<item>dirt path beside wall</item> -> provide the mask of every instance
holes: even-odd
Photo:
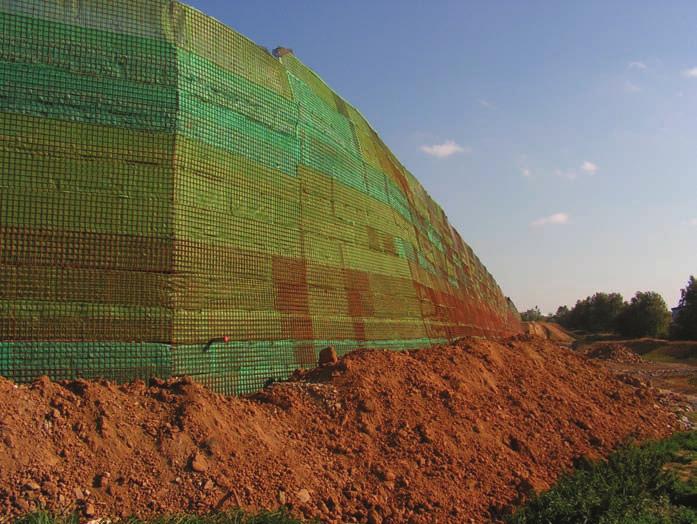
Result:
[[[93,517],[184,511],[201,512],[238,505],[250,509],[290,505],[294,513],[332,522],[482,522],[531,491],[549,486],[578,456],[600,456],[627,439],[665,436],[678,426],[675,416],[659,404],[650,388],[622,383],[601,366],[548,341],[526,336],[503,341],[463,340],[458,345],[406,353],[358,350],[335,363],[295,377],[294,381],[277,384],[250,398],[226,398],[212,393],[188,380],[120,385],[79,381],[60,384],[42,380],[24,388],[0,378],[0,513],[18,514],[36,506],[73,507]]]

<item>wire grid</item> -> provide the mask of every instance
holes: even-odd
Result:
[[[489,273],[448,222],[446,215],[388,149],[362,115],[291,54],[279,59],[224,25],[187,6],[166,0],[129,0],[68,3],[57,0],[0,0],[0,374],[24,382],[46,373],[54,378],[103,377],[121,380],[187,374],[216,390],[228,394],[253,391],[269,381],[285,378],[296,368],[314,366],[320,348],[333,344],[340,354],[359,347],[420,348],[466,334],[504,334],[518,330],[518,316]]]

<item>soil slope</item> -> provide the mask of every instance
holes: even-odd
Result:
[[[563,345],[572,345],[575,341],[575,337],[565,330],[562,326],[554,322],[538,321],[523,322],[523,327],[526,333],[553,341]]]
[[[106,382],[54,383],[45,378],[25,388],[0,378],[0,514],[16,514],[37,506],[76,507],[90,517],[188,511],[201,512],[234,506],[252,509],[289,505],[295,514],[316,517],[325,522],[481,522],[490,520],[531,491],[546,488],[581,455],[599,456],[627,439],[665,436],[676,426],[676,417],[660,406],[649,388],[621,383],[600,365],[546,340],[525,336],[499,342],[470,339],[460,341],[457,345],[413,352],[359,351],[310,372],[297,373],[292,381],[275,384],[251,398],[227,398],[212,393],[189,380],[118,385]]]

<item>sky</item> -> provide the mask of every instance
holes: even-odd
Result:
[[[405,166],[418,178],[521,311],[537,305],[545,313],[599,291],[619,291],[627,300],[637,291],[658,291],[672,307],[691,274],[697,274],[697,113],[697,2],[629,0],[569,2],[522,0],[518,1],[314,0],[249,2],[222,0],[187,0],[191,4],[267,48],[287,46],[345,99],[358,108]]]

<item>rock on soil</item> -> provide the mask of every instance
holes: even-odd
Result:
[[[319,354],[318,364],[321,366],[323,365],[334,364],[338,361],[338,357],[335,349],[332,345],[321,350]]]
[[[361,350],[310,372],[298,372],[290,382],[276,383],[254,396],[243,398],[217,396],[188,379],[120,384],[80,381],[56,383],[44,378],[27,387],[0,380],[0,514],[16,515],[35,507],[74,508],[91,518],[189,511],[199,513],[239,506],[252,510],[287,505],[295,515],[318,518],[324,522],[487,522],[534,491],[546,488],[580,456],[599,457],[629,438],[665,437],[677,424],[676,417],[658,403],[651,389],[621,382],[596,363],[545,340],[524,336],[498,342],[475,339],[463,339],[457,345],[403,353]]]

